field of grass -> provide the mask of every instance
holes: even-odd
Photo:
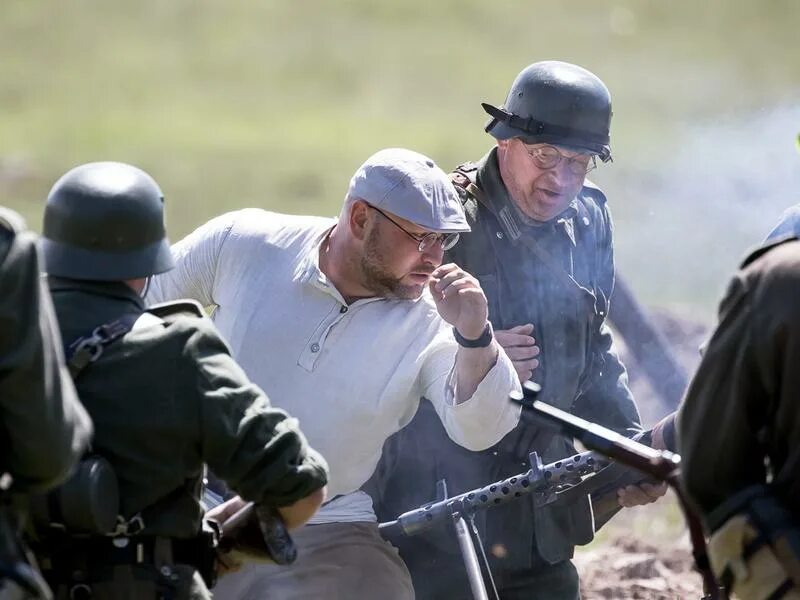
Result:
[[[800,53],[795,52],[800,6],[795,0],[723,1],[582,0],[574,2],[367,0],[268,2],[197,0],[74,0],[65,4],[39,0],[3,0],[0,9],[0,203],[19,210],[37,230],[46,192],[60,174],[80,162],[109,159],[133,162],[152,173],[166,192],[170,232],[175,240],[214,214],[248,205],[296,213],[336,213],[351,173],[371,152],[386,146],[409,146],[433,156],[444,168],[479,156],[490,147],[480,101],[501,102],[516,72],[535,59],[562,59],[584,65],[603,77],[614,95],[614,165],[602,168],[596,178],[608,191],[616,218],[620,265],[646,300],[708,315],[723,281],[746,247],[759,239],[785,205],[799,201],[800,168],[791,146],[800,124]],[[774,127],[774,114],[787,121]]]

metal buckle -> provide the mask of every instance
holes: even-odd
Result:
[[[94,362],[102,355],[103,349],[103,338],[99,336],[98,328],[93,331],[91,336],[80,341],[76,347],[73,355],[76,356],[85,351],[89,353],[89,362]]]
[[[144,530],[145,525],[141,514],[137,514],[127,521],[120,515],[117,516],[117,522],[113,531],[108,534],[113,538],[120,537],[128,537],[139,533]]]

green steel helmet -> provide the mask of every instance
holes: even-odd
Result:
[[[557,61],[544,61],[529,65],[515,78],[503,107],[483,103],[482,107],[492,117],[484,129],[498,140],[521,138],[526,144],[547,143],[564,146],[578,151],[594,153],[605,163],[611,159],[610,141],[611,101],[609,90],[597,76],[585,69],[573,64]]]
[[[97,162],[82,165],[72,169],[60,178],[50,191],[45,208],[42,247],[46,273],[73,279],[105,281],[119,281],[146,277],[173,269],[174,264],[165,230],[163,195],[157,183],[145,172],[128,164],[113,162]]]

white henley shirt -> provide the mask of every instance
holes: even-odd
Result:
[[[384,440],[410,422],[422,396],[431,401],[451,438],[466,448],[480,451],[496,443],[518,423],[520,409],[507,400],[509,391],[520,388],[511,362],[503,351],[470,399],[454,405],[454,367],[457,348],[450,326],[439,316],[428,290],[417,300],[374,298],[358,300],[349,305],[318,267],[319,246],[336,221],[328,218],[283,215],[258,209],[246,209],[216,217],[173,246],[177,268],[154,278],[147,298],[152,303],[191,297],[205,306],[214,306],[213,320],[230,345],[233,355],[253,382],[265,390],[272,403],[297,418],[311,446],[323,454],[330,466],[329,497],[343,495],[323,508],[311,522],[375,520],[370,498],[358,489],[368,480],[379,460]]]

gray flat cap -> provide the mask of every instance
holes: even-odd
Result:
[[[430,231],[442,233],[470,231],[459,197],[448,176],[428,157],[410,150],[398,148],[388,148],[375,153],[357,170],[350,182],[348,193],[350,197],[359,198],[380,209],[407,220]]]

